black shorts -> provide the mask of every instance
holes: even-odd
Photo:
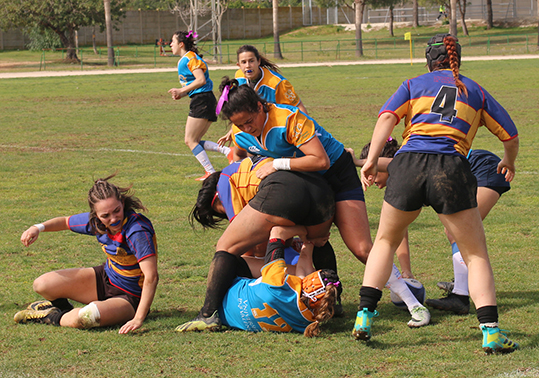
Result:
[[[335,194],[335,201],[337,202],[347,200],[356,200],[365,201],[363,189],[357,171],[357,169],[353,161],[351,154],[346,151],[344,151],[341,155],[327,171],[323,175],[328,182]]]
[[[298,225],[310,226],[320,224],[332,218],[335,212],[334,194],[330,187],[319,173],[283,171],[278,171],[261,180],[257,194],[248,204],[253,208],[262,213],[281,217],[289,220]]]
[[[423,206],[431,206],[439,214],[451,214],[477,207],[477,181],[471,171],[468,160],[462,155],[431,154],[406,152],[397,154],[388,167],[389,176],[384,200],[395,208],[404,211],[417,211]]]
[[[216,108],[216,98],[213,92],[203,92],[201,93],[197,93],[191,96],[189,116],[193,118],[206,119],[211,122],[217,121]]]
[[[104,264],[99,266],[93,267],[95,272],[97,288],[97,295],[99,301],[103,301],[110,298],[117,297],[122,298],[128,301],[132,306],[135,311],[136,311],[140,302],[140,298],[130,294],[112,285],[104,269]]]
[[[495,191],[501,196],[504,193],[510,190],[510,183],[505,180],[505,175],[497,172],[498,165],[501,160],[497,155],[485,150],[471,150],[468,159],[472,172],[476,178],[478,187],[486,187]]]

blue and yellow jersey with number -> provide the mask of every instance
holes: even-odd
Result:
[[[485,90],[477,83],[461,75],[461,79],[468,91],[468,96],[458,93],[451,70],[438,70],[412,79],[406,80],[381,108],[379,115],[389,111],[398,117],[398,123],[404,117],[405,125],[402,147],[397,153],[404,152],[412,152],[442,154],[461,154],[466,156],[479,127],[485,126],[502,141],[510,140],[518,135],[517,128],[504,108]]]
[[[301,300],[302,284],[302,279],[288,274],[284,259],[277,259],[265,265],[262,269],[262,275],[259,279],[236,278],[232,286],[227,293],[219,310],[219,315],[224,325],[235,328],[254,332],[263,331],[288,332],[295,331],[303,333],[306,327],[314,321],[313,314]]]
[[[195,53],[189,50],[178,62],[178,71],[179,81],[182,87],[184,87],[192,83],[196,79],[193,73],[196,69],[200,69],[204,72],[204,76],[206,81],[205,85],[198,88],[189,92],[189,97],[197,93],[210,92],[213,90],[213,83],[210,78],[208,68],[206,62]]]
[[[239,162],[235,162],[224,168],[221,173],[217,186],[217,191],[219,194],[219,198],[225,209],[227,216],[230,222],[239,213],[256,194],[261,180],[256,175],[257,170],[264,165],[273,161],[273,159],[258,156],[256,157],[246,158]]]
[[[293,87],[288,80],[278,73],[264,67],[260,67],[262,74],[262,76],[253,89],[266,101],[271,103],[288,104],[286,105],[296,106],[301,102]],[[242,85],[248,84],[248,82],[240,68],[235,75],[235,79]]]
[[[242,131],[235,125],[232,126],[232,138],[236,147],[244,150],[253,155],[260,155],[274,158],[289,157],[301,157],[306,155],[299,148],[305,143],[317,136],[324,148],[330,160],[331,165],[340,157],[344,150],[343,144],[338,141],[312,118],[302,112],[296,107],[280,104],[272,104],[268,103],[265,123],[261,135],[256,137]],[[323,174],[326,171],[319,171]]]
[[[102,235],[93,233],[89,224],[89,213],[84,213],[71,216],[68,221],[70,230],[80,234],[95,235],[102,248],[107,258],[105,265],[105,271],[112,285],[126,292],[135,296],[140,297],[144,280],[144,276],[139,266],[139,262],[151,256],[157,256],[157,246],[155,232],[151,223],[145,216],[134,212],[125,213],[121,231],[115,235],[107,234]]]

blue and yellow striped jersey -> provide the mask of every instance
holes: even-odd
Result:
[[[184,87],[192,83],[195,79],[193,72],[194,70],[199,69],[203,70],[206,83],[201,87],[196,89],[189,92],[189,97],[196,93],[211,92],[213,89],[213,83],[210,78],[208,69],[207,65],[204,60],[195,53],[189,50],[178,62],[178,71],[179,81],[182,87]]]

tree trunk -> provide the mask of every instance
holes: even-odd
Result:
[[[538,37],[537,46],[539,50],[539,0],[537,0],[537,10],[538,26]]]
[[[450,26],[449,33],[454,36],[456,37],[457,35],[457,8],[456,4],[457,0],[450,0]]]
[[[419,17],[418,12],[418,0],[413,0],[413,27],[415,28],[419,26],[419,22],[418,17]]]
[[[491,29],[493,26],[493,19],[492,4],[492,0],[486,0],[487,10],[487,30]]]
[[[92,31],[92,44],[93,50],[95,55],[99,54],[98,53],[96,46],[96,27],[94,24]]]
[[[274,0],[272,1],[273,11],[273,25],[274,47],[274,58],[277,59],[283,59],[283,58],[280,47],[279,35],[278,10],[278,0]]]
[[[463,32],[464,35],[467,36],[469,35],[467,27],[465,20],[466,8],[466,0],[457,0],[461,17],[461,21]]]
[[[79,63],[80,61],[77,54],[75,43],[75,30],[69,30],[64,33],[57,30],[54,30],[59,37],[63,46],[66,48],[66,52],[65,61],[73,63]]]
[[[354,0],[355,10],[355,20],[356,34],[355,32],[356,40],[356,57],[363,57],[362,38],[362,23],[363,13],[365,5],[366,0]]]
[[[105,17],[106,31],[107,48],[108,54],[108,58],[107,65],[110,67],[114,65],[114,53],[112,35],[112,30],[111,11],[110,0],[104,0]]]
[[[392,4],[389,8],[390,14],[390,19],[389,28],[390,36],[393,37],[394,37],[394,33],[393,29],[394,23],[394,8]]]

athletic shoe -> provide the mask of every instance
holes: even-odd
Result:
[[[31,322],[45,324],[53,324],[49,316],[57,313],[61,311],[55,307],[51,307],[43,310],[38,310],[28,309],[17,312],[14,317],[14,321],[18,323],[23,323]]]
[[[479,327],[482,329],[483,337],[483,349],[486,354],[505,354],[510,353],[514,351],[519,348],[519,344],[507,338],[505,334],[501,331],[507,332],[508,331],[501,330],[497,327],[488,327],[483,325]]]
[[[428,325],[430,321],[431,315],[430,317],[430,313],[426,307],[422,306],[417,306],[410,311],[411,316],[412,314],[412,319],[407,323],[410,328],[416,328]]]
[[[195,181],[203,181],[211,175],[211,173],[206,171],[204,175],[195,179]]]
[[[215,311],[211,317],[207,318],[200,314],[194,319],[179,326],[174,330],[177,332],[185,332],[202,331],[206,330],[211,331],[219,331],[221,328],[221,321],[218,314],[218,311]]]
[[[227,158],[230,165],[231,164],[234,162],[234,148],[232,148],[234,147],[230,148],[230,152],[227,154]]]
[[[452,293],[445,297],[438,299],[427,299],[425,303],[429,306],[440,310],[447,311],[451,311],[458,315],[465,315],[469,313],[469,309],[470,307],[469,302],[465,303],[458,297],[465,297]]]
[[[46,300],[40,300],[32,303],[27,306],[27,310],[32,310],[37,311],[46,310],[46,309],[54,307],[52,303],[50,301]]]
[[[437,285],[437,287],[449,294],[450,293],[453,291],[454,286],[454,282],[438,282]]]
[[[362,310],[358,311],[354,327],[352,334],[356,340],[363,340],[368,341],[371,337],[371,330],[372,318],[378,316],[378,312],[375,310],[374,312],[370,312],[367,308],[363,308]]]

